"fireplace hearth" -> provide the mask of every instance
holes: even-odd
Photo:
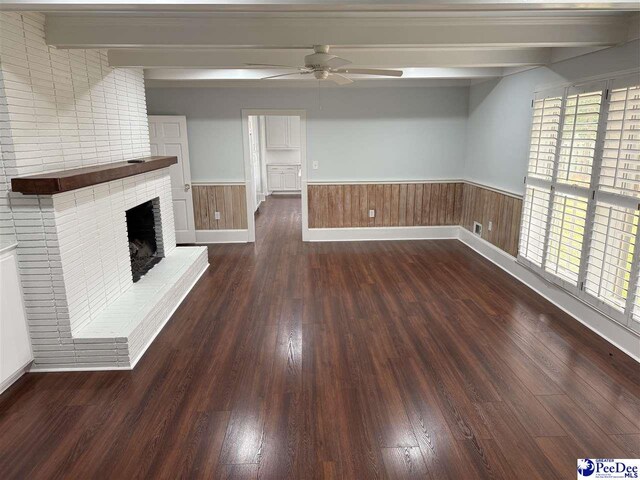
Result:
[[[134,283],[138,281],[155,265],[160,262],[164,255],[162,250],[162,246],[159,242],[158,228],[162,228],[159,217],[159,198],[156,197],[126,211],[126,219],[132,275],[132,279]]]

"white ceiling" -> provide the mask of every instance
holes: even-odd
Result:
[[[637,0],[611,0],[589,1],[559,0],[552,1],[532,0],[354,0],[185,0],[178,1],[162,0],[138,0],[134,2],[123,0],[67,0],[63,1],[49,0],[20,0],[16,1],[4,0],[1,3],[3,9],[50,11],[112,11],[119,10],[184,12],[185,11],[350,11],[488,11],[522,10],[526,11],[539,10],[620,10],[624,9],[637,10]]]
[[[640,35],[640,2],[633,0],[591,2],[518,0],[332,0],[235,0],[174,2],[143,0],[134,3],[119,1],[32,1],[12,2],[0,0],[0,10],[29,10],[47,12],[46,38],[48,43],[59,48],[107,48],[111,65],[122,67],[144,67],[150,84],[216,85],[220,84],[278,86],[301,83],[296,79],[256,80],[264,76],[279,74],[287,70],[246,68],[247,62],[302,66],[304,57],[316,43],[332,45],[331,52],[352,61],[350,67],[397,68],[404,70],[403,79],[376,79],[376,84],[385,85],[448,80],[458,83],[476,81],[546,64],[637,39]],[[317,83],[308,79],[303,85]]]

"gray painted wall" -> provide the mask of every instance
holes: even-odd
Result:
[[[320,169],[308,169],[310,181],[357,181],[451,179],[461,178],[520,194],[524,192],[523,181],[527,166],[532,100],[535,90],[640,67],[640,40],[631,43],[468,87],[368,87],[316,88],[148,88],[147,97],[149,114],[181,114],[187,116],[193,181],[244,181],[241,112],[243,108],[307,109],[308,164],[317,159]]]
[[[312,161],[319,161],[319,170],[308,169],[310,180],[324,181],[453,179],[461,177],[465,154],[468,87],[353,87],[314,88],[147,88],[148,114],[174,114],[187,116],[192,178],[194,182],[244,181],[241,109],[256,108],[305,109],[307,113],[307,160],[310,168]]]
[[[640,41],[635,41],[622,46],[600,51],[554,64],[549,67],[539,68],[475,85],[470,88],[467,133],[467,150],[464,169],[466,178],[475,182],[520,194],[524,193],[523,179],[527,169],[531,118],[531,101],[536,91],[552,86],[640,67]]]

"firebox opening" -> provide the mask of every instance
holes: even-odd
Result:
[[[164,257],[161,246],[158,245],[159,211],[159,199],[157,198],[141,204],[126,211],[126,218],[133,283],[137,282],[144,275],[156,264]]]

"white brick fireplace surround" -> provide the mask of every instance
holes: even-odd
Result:
[[[44,15],[31,13],[0,12],[0,244],[16,244],[28,324],[35,360],[30,370],[131,369],[208,265],[205,247],[176,247],[169,172],[167,168],[53,195],[23,195],[9,190],[11,178],[111,163],[150,155],[143,71],[139,69],[114,69],[108,66],[106,52],[91,50],[58,50],[47,46],[44,37]],[[156,235],[165,257],[134,285],[132,279],[125,210],[155,198],[154,215],[159,214],[161,222],[156,222]]]
[[[18,254],[35,359],[33,370],[112,369],[132,368],[208,265],[205,247],[176,247],[169,170],[165,168],[155,171],[51,196],[24,196],[19,199],[12,199],[14,220],[18,231]],[[134,285],[132,277],[125,211],[157,197],[159,209],[153,213],[160,216],[156,235],[165,257]]]

